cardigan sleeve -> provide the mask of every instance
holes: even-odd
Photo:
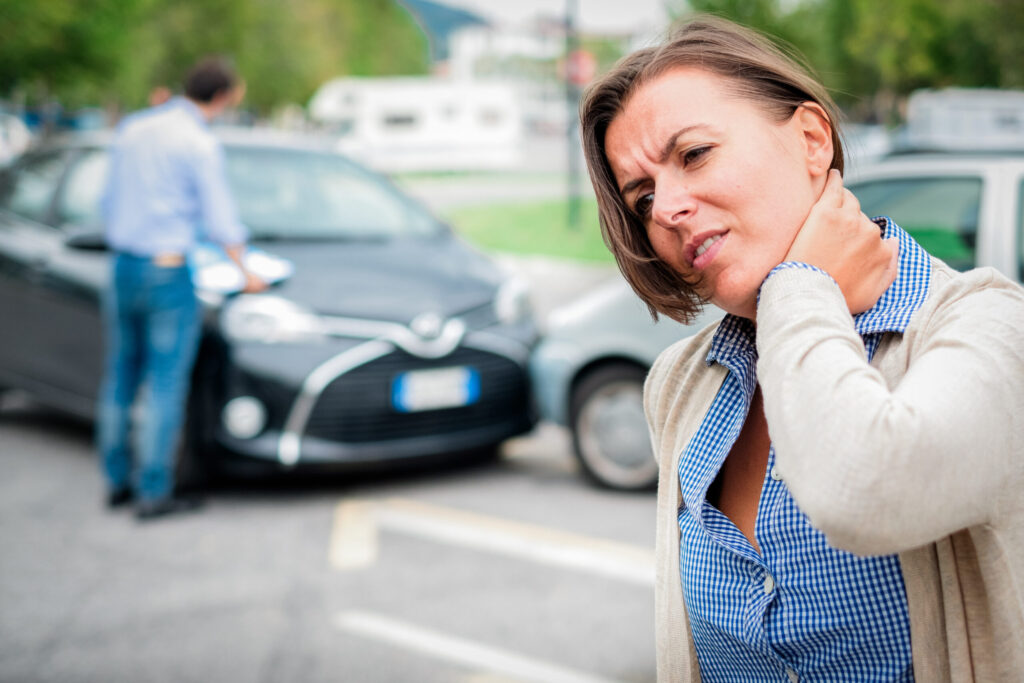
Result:
[[[917,547],[969,526],[994,523],[1011,496],[1020,496],[1024,455],[1024,291],[987,268],[954,278],[921,309],[905,375],[889,381],[870,364],[838,286],[826,275],[802,268],[777,272],[763,284],[757,314],[758,375],[779,471],[801,509],[832,545],[859,554],[890,554]]]

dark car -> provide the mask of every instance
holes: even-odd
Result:
[[[389,182],[314,141],[235,131],[220,133],[226,149],[229,178],[253,244],[294,264],[294,275],[264,294],[227,296],[204,292],[204,332],[194,373],[180,475],[194,478],[223,465],[263,464],[285,469],[308,464],[356,469],[464,452],[492,452],[502,440],[529,430],[534,422],[527,373],[528,356],[537,336],[521,281],[505,278],[492,261],[470,247]],[[95,413],[104,350],[99,297],[108,280],[109,255],[103,248],[98,204],[106,174],[108,137],[96,136],[36,149],[0,174],[0,387],[25,390],[43,403],[92,419]]]

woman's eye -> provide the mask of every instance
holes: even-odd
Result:
[[[703,146],[687,150],[683,155],[684,164],[688,165],[701,160],[711,148],[707,146]]]
[[[634,210],[639,217],[646,217],[653,203],[654,193],[646,193],[637,198],[634,205]]]

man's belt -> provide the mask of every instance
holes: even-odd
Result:
[[[159,267],[170,268],[183,266],[185,262],[185,257],[182,253],[167,252],[155,254],[152,258],[153,264]]]

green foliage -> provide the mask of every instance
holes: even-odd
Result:
[[[20,90],[32,102],[55,96],[67,106],[112,104],[131,109],[144,104],[150,88],[162,84],[177,90],[188,67],[205,54],[231,56],[248,85],[247,105],[265,113],[284,103],[305,103],[322,81],[341,75],[423,74],[429,67],[427,39],[409,14],[393,0],[0,0],[0,99]]]
[[[683,17],[695,12],[709,12],[738,21],[796,46],[808,59],[839,102],[856,119],[873,118],[884,121],[895,116],[900,100],[915,89],[950,87],[1024,87],[1024,3],[1019,0],[887,0],[884,4],[874,0],[695,0],[679,1],[675,5],[675,16]]]
[[[446,217],[457,232],[474,244],[485,250],[521,254],[535,254],[582,261],[609,262],[614,260],[603,241],[600,231],[596,201],[589,199],[580,201],[579,227],[574,229],[568,225],[568,199],[510,203],[462,207],[449,211]]]
[[[618,60],[628,52],[628,41],[622,38],[609,38],[589,36],[583,36],[580,41],[580,47],[593,55],[596,61],[596,73],[604,73],[611,69]]]
[[[0,0],[0,96],[19,86],[42,100],[51,94],[67,92],[71,100],[92,98],[99,92],[102,79],[115,70],[130,41],[126,33],[118,28],[132,23],[138,16],[142,0]]]

